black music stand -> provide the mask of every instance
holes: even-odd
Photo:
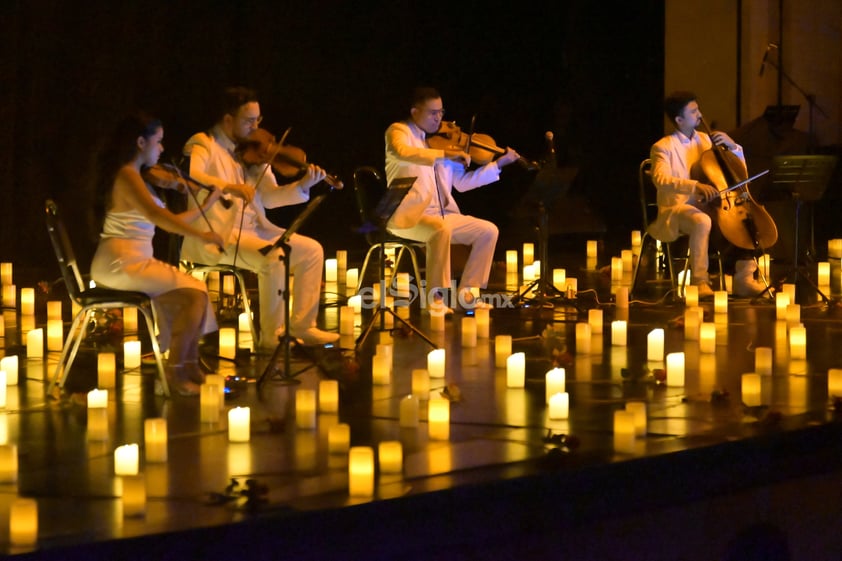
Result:
[[[790,192],[795,204],[794,243],[794,254],[791,269],[774,284],[780,283],[792,276],[794,284],[798,283],[799,273],[812,287],[826,304],[830,299],[822,292],[810,276],[806,262],[802,263],[800,241],[800,218],[802,203],[807,202],[810,206],[810,245],[805,252],[805,257],[810,257],[815,254],[814,225],[812,204],[822,199],[836,165],[837,156],[803,155],[784,155],[774,157],[772,169],[772,183],[781,190]]]
[[[279,258],[284,262],[285,271],[285,282],[282,295],[284,302],[285,333],[278,336],[279,343],[276,347],[266,367],[257,382],[258,395],[263,384],[269,376],[284,384],[297,384],[301,382],[296,377],[316,365],[312,363],[296,372],[292,372],[291,365],[291,346],[295,339],[290,334],[290,283],[291,279],[290,266],[291,247],[288,242],[292,235],[298,231],[327,196],[325,193],[311,199],[303,211],[297,216],[286,230],[275,242],[264,247],[259,250],[262,255],[268,255],[273,249],[282,248],[282,253]],[[283,371],[278,370],[278,363],[280,353],[283,353]]]
[[[418,177],[394,178],[375,208],[372,219],[376,223],[363,225],[364,229],[372,228],[378,232],[380,243],[378,266],[378,280],[380,287],[380,296],[377,309],[363,329],[355,344],[355,352],[358,352],[379,319],[379,331],[385,331],[385,314],[389,314],[433,347],[438,347],[435,343],[410,323],[385,305],[386,292],[385,279],[385,247],[387,235],[387,222],[391,217],[413,186]],[[421,279],[415,279],[420,283]]]

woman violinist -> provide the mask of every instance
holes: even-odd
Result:
[[[162,350],[169,350],[166,372],[170,386],[178,395],[189,396],[197,395],[204,376],[198,365],[198,344],[201,336],[218,328],[204,283],[153,257],[152,239],[156,226],[176,234],[197,239],[210,246],[223,247],[222,238],[211,230],[200,230],[189,225],[188,221],[199,215],[199,208],[176,215],[168,211],[152,188],[143,180],[142,169],[156,164],[162,151],[163,128],[160,121],[140,113],[126,118],[115,129],[100,155],[97,188],[99,202],[105,214],[102,232],[91,266],[91,277],[97,284],[114,289],[143,292],[150,296],[158,318],[159,342]],[[158,187],[180,189],[185,182],[174,175],[169,182],[158,177]],[[215,191],[206,198],[204,206],[212,205],[220,196]]]
[[[652,180],[657,189],[658,218],[649,226],[649,232],[655,239],[665,242],[673,241],[682,234],[689,236],[691,283],[698,286],[700,298],[713,298],[713,292],[709,284],[708,267],[708,251],[712,220],[702,206],[719,197],[720,193],[717,187],[691,177],[691,172],[706,151],[710,150],[714,145],[726,147],[745,165],[742,148],[724,132],[715,132],[710,135],[695,129],[702,123],[702,116],[695,95],[690,92],[675,92],[666,97],[664,104],[665,113],[675,128],[674,132],[662,138],[652,146],[650,156],[652,163]],[[760,294],[766,287],[755,279],[757,264],[748,250],[737,250],[733,282],[733,293],[738,296],[748,297]]]

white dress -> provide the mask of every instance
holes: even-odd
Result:
[[[150,295],[158,318],[159,343],[163,351],[168,349],[170,341],[170,327],[175,310],[169,311],[157,301],[156,297],[173,290],[183,288],[192,288],[208,294],[205,283],[153,257],[152,239],[156,228],[140,211],[131,210],[123,212],[108,212],[105,217],[103,231],[91,265],[91,278],[99,285],[114,289],[141,292]],[[217,330],[215,315],[208,298],[208,307],[202,327],[203,334]],[[156,203],[163,207],[163,202],[156,197]]]

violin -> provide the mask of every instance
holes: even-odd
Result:
[[[142,179],[154,187],[165,189],[173,189],[183,194],[187,194],[188,190],[193,193],[203,190],[211,192],[216,191],[216,187],[203,184],[184,173],[176,166],[172,164],[159,164],[150,167],[144,168],[141,173]],[[228,209],[232,205],[231,201],[220,197],[219,201]]]
[[[265,129],[259,128],[250,133],[246,139],[238,143],[236,151],[243,162],[248,165],[257,165],[270,164],[273,170],[288,179],[299,179],[307,170],[309,165],[307,161],[306,153],[300,148],[276,141],[275,136]],[[327,174],[324,181],[330,185],[332,189],[340,190],[345,186],[337,176]]]
[[[445,150],[460,150],[469,154],[471,161],[479,165],[484,165],[492,161],[496,158],[506,153],[506,149],[497,146],[493,138],[486,134],[476,133],[464,133],[461,128],[452,121],[442,121],[437,132],[426,135],[427,143],[431,148]],[[530,171],[541,168],[538,163],[519,156],[518,163]]]
[[[776,243],[778,236],[777,228],[774,221],[767,211],[753,199],[748,189],[748,171],[742,160],[726,147],[718,145],[714,142],[712,147],[702,153],[700,159],[690,172],[695,179],[714,185],[719,192],[719,201],[716,210],[716,221],[724,237],[735,246],[751,250],[764,249],[770,247]],[[705,132],[710,136],[711,132],[702,118],[701,123]],[[762,173],[751,178],[759,177]]]

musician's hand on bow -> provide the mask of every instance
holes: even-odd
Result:
[[[695,186],[695,192],[700,202],[709,202],[718,196],[719,192],[714,186],[700,182]]]
[[[223,239],[220,235],[215,232],[211,231],[206,231],[201,234],[201,237],[205,244],[212,245],[218,248],[221,253],[225,254],[224,246],[225,244]]]
[[[246,184],[229,184],[224,187],[223,192],[227,194],[230,194],[243,200],[248,204],[254,199],[255,193],[255,189],[253,186]]]
[[[310,163],[307,166],[304,176],[299,181],[299,185],[301,189],[308,190],[313,186],[324,180],[327,175],[326,171],[317,165]]]
[[[461,149],[444,149],[445,159],[453,161],[460,163],[465,166],[471,165],[470,164],[471,159],[470,155]]]

